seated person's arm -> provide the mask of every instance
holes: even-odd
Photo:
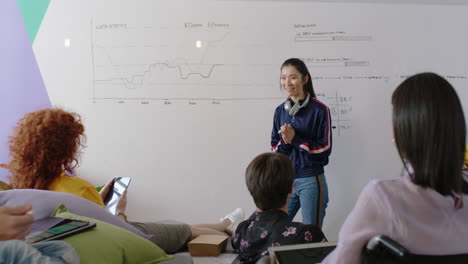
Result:
[[[112,192],[112,188],[114,183],[114,179],[112,179],[99,191],[99,195],[100,194],[103,201],[105,201],[105,199],[109,192]]]
[[[30,227],[34,220],[33,215],[27,213],[32,209],[31,205],[24,205],[22,206],[12,207],[0,206],[0,240],[7,240],[14,239],[23,240],[30,231]]]
[[[382,192],[379,191],[379,186],[370,182],[362,191],[355,206],[346,219],[339,233],[337,248],[331,253],[327,257],[322,263],[345,264],[355,264],[362,263],[362,254],[364,246],[367,244],[368,240],[375,236],[381,234],[391,236],[393,225],[392,219],[387,214],[390,210],[382,197]]]

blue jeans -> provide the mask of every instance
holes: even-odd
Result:
[[[51,241],[41,242],[31,245],[23,241],[17,240],[0,241],[0,264],[28,263],[35,264],[43,263],[46,264],[80,264],[80,258],[76,251],[70,245],[63,241]]]
[[[320,227],[322,227],[324,216],[325,218],[325,210],[329,201],[327,184],[324,173],[321,175],[303,178],[298,178],[294,180],[293,191],[289,200],[288,201],[288,215],[292,221],[298,211],[302,206],[302,222],[308,224],[314,224]]]

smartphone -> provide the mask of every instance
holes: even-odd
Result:
[[[109,192],[104,200],[104,204],[106,205],[108,211],[115,215],[116,213],[116,207],[119,200],[123,193],[128,187],[131,181],[131,177],[115,177],[113,185],[109,191]]]

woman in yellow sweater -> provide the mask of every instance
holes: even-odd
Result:
[[[53,108],[28,113],[20,120],[13,134],[10,138],[10,161],[7,168],[11,171],[10,182],[13,188],[24,189],[40,189],[70,193],[83,197],[104,207],[103,200],[109,190],[110,182],[99,193],[93,185],[86,181],[77,177],[70,177],[66,173],[72,173],[78,164],[80,149],[85,139],[84,128],[78,114],[67,112],[61,109]],[[150,223],[128,222],[139,230],[153,236],[149,239],[167,252],[172,253],[184,246],[186,242],[202,234],[225,234],[235,228],[238,223],[244,220],[244,215],[242,209],[237,209],[217,223],[197,225],[177,224],[166,225],[157,223]],[[126,193],[123,194],[117,206],[117,214],[122,220],[127,221],[125,213],[126,205]]]

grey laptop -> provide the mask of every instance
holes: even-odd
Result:
[[[291,245],[271,247],[268,249],[270,256],[275,256],[277,264],[305,264],[320,263],[330,252],[334,250],[336,246],[336,242],[323,242],[319,243],[314,243]]]

